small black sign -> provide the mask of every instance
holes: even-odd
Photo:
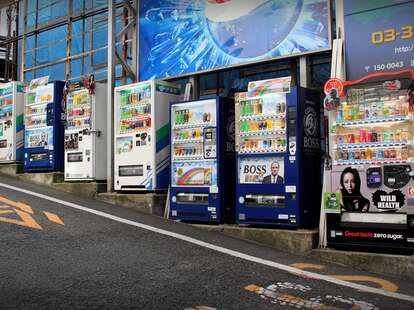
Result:
[[[400,209],[404,206],[405,201],[405,197],[403,193],[399,190],[394,190],[389,193],[383,190],[377,190],[377,191],[373,193],[373,197],[372,198],[374,206],[375,206],[379,209],[392,211]]]

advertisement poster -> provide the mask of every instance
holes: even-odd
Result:
[[[133,147],[133,138],[132,136],[129,136],[125,137],[120,137],[116,139],[116,150],[117,154],[127,153],[132,151]]]
[[[355,80],[369,74],[391,71],[398,71],[404,69],[414,69],[414,24],[413,19],[414,5],[414,1],[396,0],[368,1],[348,0],[344,2],[345,26],[345,48],[347,80]]]
[[[414,183],[409,175],[403,172],[412,170],[411,164],[392,164],[394,165],[375,166],[367,168],[363,166],[346,166],[346,165],[334,167],[332,173],[332,192],[341,193],[340,204],[340,208],[341,212],[386,212],[390,213],[401,212],[405,212],[409,202],[413,201],[411,193],[414,187]]]
[[[53,127],[45,127],[43,128],[26,129],[25,142],[25,146],[26,148],[35,147],[43,147],[47,148],[51,146],[53,146]]]
[[[181,186],[185,185],[192,186],[217,186],[217,176],[216,161],[206,161],[202,162],[174,162],[172,165],[172,186]]]
[[[239,158],[239,184],[284,184],[284,157],[251,157],[247,158]]]
[[[342,200],[341,193],[342,192],[331,193],[333,192],[324,192],[323,195],[323,200],[324,212],[327,213],[339,213],[341,212],[340,208],[340,204]]]
[[[196,1],[180,0],[142,0],[140,4],[140,80],[146,80],[180,75],[222,67],[262,61],[277,58],[329,49],[330,45],[329,5],[327,0],[253,0],[249,1],[235,0],[200,0]]]
[[[78,149],[79,145],[79,135],[78,133],[74,133],[72,134],[66,134],[65,137],[65,142],[64,146],[66,150],[74,150]]]
[[[54,84],[49,84],[45,86],[41,86],[35,90],[36,95],[35,100],[36,103],[46,103],[53,102],[54,98]]]

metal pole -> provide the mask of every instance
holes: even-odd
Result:
[[[132,43],[132,65],[134,72],[135,70],[135,75],[136,79],[135,82],[137,82],[140,80],[139,75],[139,35],[140,7],[140,2],[139,0],[135,0],[135,7],[136,13],[135,22],[136,20],[135,29],[135,33],[133,34]]]
[[[115,45],[116,23],[116,7],[115,0],[109,0],[108,3],[109,4],[108,11],[108,57],[107,80],[107,123],[108,127],[107,148],[107,191],[112,193],[113,187],[113,181],[114,139],[114,94],[113,90],[115,85]]]
[[[28,5],[27,4],[27,0],[23,0],[23,20],[24,26],[22,38],[21,53],[21,64],[20,81],[24,82],[25,78],[24,75],[26,62],[25,61],[26,40],[27,24],[27,9]]]

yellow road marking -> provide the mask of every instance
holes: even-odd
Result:
[[[355,275],[330,275],[333,277],[341,280],[353,282],[365,282],[374,283],[378,285],[383,289],[390,292],[394,292],[398,291],[399,287],[393,283],[389,281],[376,277],[371,276]],[[325,268],[325,265],[320,265],[308,263],[297,263],[289,265],[303,270],[306,269],[318,269],[320,270]]]
[[[12,210],[3,210],[5,211],[0,211],[0,214],[10,214],[15,212]]]
[[[16,214],[22,219],[20,220],[13,219],[2,217],[0,217],[0,221],[8,223],[15,224],[20,226],[27,227],[35,229],[39,229],[41,230],[42,228],[34,219],[31,215],[25,212],[15,209],[14,212],[12,210],[11,212]],[[1,211],[4,212],[6,211]]]
[[[34,214],[33,209],[28,205],[24,203],[20,202],[16,202],[6,198],[0,196],[0,203],[4,203],[6,205],[0,205],[0,211],[0,215],[11,214],[15,214],[21,218],[19,219],[10,218],[4,217],[0,217],[0,222],[4,222],[18,225],[35,229],[43,229],[30,214]],[[43,211],[48,220],[52,222],[60,225],[64,225],[64,223],[59,216],[50,212]],[[10,210],[3,210],[8,209]]]
[[[295,263],[290,265],[291,266],[302,270],[307,269],[315,269],[319,270],[324,269],[324,266],[322,265],[307,263]]]
[[[354,275],[333,275],[335,278],[346,281],[359,282],[369,282],[377,284],[383,289],[390,292],[394,292],[398,291],[399,287],[393,283],[389,281],[379,278],[370,276]]]
[[[33,214],[33,209],[28,205],[20,202],[16,202],[0,196],[0,202],[7,204],[7,205],[21,209],[21,210],[31,214]]]
[[[62,225],[64,225],[64,223],[60,218],[58,215],[45,211],[42,212],[45,214],[49,221]]]

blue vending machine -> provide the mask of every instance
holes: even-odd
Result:
[[[295,228],[302,227],[317,227],[319,216],[321,191],[320,124],[319,94],[312,91],[298,87],[291,87],[291,81],[290,77],[276,79],[250,82],[246,93],[239,93],[235,95],[237,171],[236,192],[236,223],[241,224],[272,226],[282,226]]]
[[[63,171],[64,167],[64,118],[62,118],[62,107],[61,103],[63,94],[64,81],[55,81],[45,85],[41,85],[27,92],[25,104],[25,138],[24,161],[24,170],[28,172],[41,171]]]
[[[232,198],[234,197],[234,103],[226,98],[214,98],[195,101],[174,103],[170,104],[170,134],[171,162],[170,217],[173,219],[197,222],[219,223],[225,221],[231,221],[230,217],[234,214]]]

